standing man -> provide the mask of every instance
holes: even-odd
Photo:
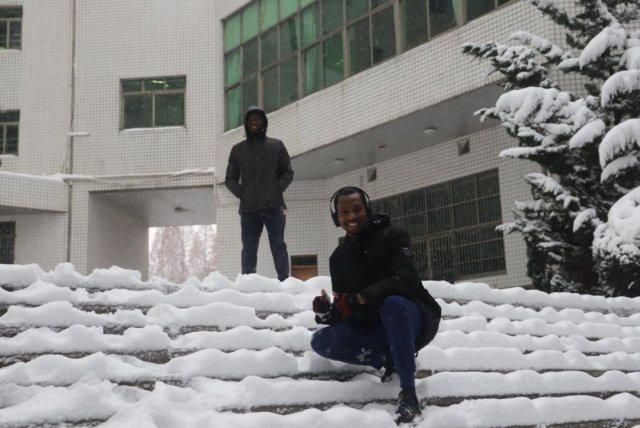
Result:
[[[436,334],[441,316],[441,307],[423,286],[411,255],[409,235],[403,230],[391,225],[388,216],[372,214],[368,196],[363,190],[355,187],[346,187],[337,191],[331,199],[331,215],[336,226],[341,226],[346,232],[345,240],[336,248],[330,258],[330,271],[333,294],[332,302],[324,289],[313,301],[313,309],[316,314],[316,322],[329,325],[318,330],[312,335],[311,348],[323,357],[352,364],[372,366],[377,369],[384,368],[383,382],[389,379],[391,373],[396,372],[400,379],[400,390],[396,419],[398,423],[411,422],[422,414],[415,386],[416,356],[418,351],[430,342]]]
[[[256,273],[258,247],[263,225],[267,230],[270,246],[278,278],[281,282],[289,276],[289,259],[284,234],[286,215],[286,206],[282,195],[293,180],[290,157],[282,141],[266,136],[268,121],[265,113],[260,107],[250,107],[246,112],[244,124],[246,139],[232,147],[226,172],[225,185],[240,201],[239,211],[241,223],[242,248],[241,257],[242,274]]]

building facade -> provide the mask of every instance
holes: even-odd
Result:
[[[269,114],[269,135],[282,139],[292,158],[294,181],[284,196],[288,207],[286,235],[293,272],[302,277],[328,274],[328,258],[343,233],[334,226],[329,215],[329,197],[341,186],[358,185],[369,194],[375,209],[386,212],[410,233],[423,279],[478,280],[498,287],[527,286],[525,246],[520,236],[496,233],[495,226],[510,219],[513,202],[531,197],[522,176],[536,168],[533,164],[498,158],[499,151],[515,145],[497,123],[482,123],[472,113],[493,104],[501,92],[496,76],[486,77],[486,65],[460,54],[465,42],[506,41],[512,32],[523,29],[557,39],[563,36],[531,6],[517,1],[493,0],[187,0],[104,1],[98,0],[0,0],[0,263],[36,263],[48,271],[65,260],[84,273],[114,265],[147,272],[148,227],[217,223],[220,272],[233,278],[240,270],[240,229],[237,200],[224,188],[224,173],[231,146],[243,139],[242,116],[247,105],[262,105]],[[275,276],[265,232],[259,251],[258,273]]]

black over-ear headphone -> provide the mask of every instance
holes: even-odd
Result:
[[[359,194],[361,198],[364,203],[368,219],[371,220],[372,218],[372,213],[370,205],[370,199],[367,193],[363,190],[357,187],[353,186],[347,186],[339,189],[333,194],[330,200],[330,211],[332,219],[336,227],[340,227],[337,210],[337,198],[342,195],[350,194],[355,193]]]

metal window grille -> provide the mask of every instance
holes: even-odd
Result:
[[[492,170],[404,193],[372,202],[373,211],[388,214],[394,224],[406,230],[412,238],[412,248],[417,266],[422,277],[426,279],[454,280],[504,272],[506,268],[503,235],[494,228],[502,222],[501,213],[498,170]]]
[[[13,264],[15,257],[15,222],[0,222],[0,264]]]

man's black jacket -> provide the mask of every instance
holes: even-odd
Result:
[[[283,196],[284,192],[293,180],[293,172],[289,155],[282,141],[262,135],[251,139],[247,139],[233,146],[230,154],[226,172],[225,185],[234,195],[240,199],[240,212],[246,212],[269,208],[286,208]]]
[[[348,321],[366,325],[370,322],[379,319],[379,307],[383,300],[390,295],[398,295],[412,300],[419,306],[423,321],[422,333],[416,342],[416,349],[420,349],[432,340],[436,332],[441,316],[441,307],[423,286],[411,255],[409,235],[403,230],[391,225],[387,216],[377,215],[366,229],[356,237],[347,236],[330,257],[330,271],[333,291],[337,293],[361,293],[367,299],[367,304],[360,307]],[[344,320],[334,301],[330,316],[324,323],[330,324]],[[317,317],[317,322],[323,322]]]

